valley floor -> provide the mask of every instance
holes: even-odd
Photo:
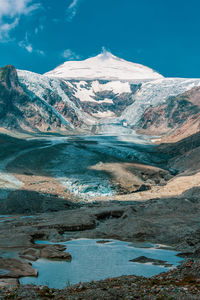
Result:
[[[123,201],[137,201],[167,197],[179,196],[187,190],[200,185],[200,179],[198,161],[198,147],[189,155],[194,156],[185,163],[186,158],[176,157],[157,147],[146,140],[134,141],[134,135],[130,142],[130,137],[101,136],[77,136],[55,137],[10,138],[2,135],[1,140],[3,146],[0,159],[0,198],[5,199],[0,204],[1,213],[10,213],[18,207],[17,213],[24,213],[24,202],[28,201],[25,212],[41,212],[42,203],[49,202],[52,211],[59,210],[55,203],[63,204],[59,208],[63,209],[65,201],[78,202],[118,200]],[[186,164],[190,164],[192,159],[197,162],[196,169],[188,172]],[[48,211],[44,206],[43,212]],[[30,207],[34,203],[35,209]]]
[[[19,252],[24,251],[33,247],[35,238],[57,242],[80,238],[92,238],[115,239],[139,243],[147,242],[165,244],[181,252],[183,257],[197,258],[199,254],[200,242],[200,217],[199,213],[200,205],[199,191],[200,187],[199,168],[199,161],[196,159],[199,153],[199,135],[176,145],[156,146],[149,143],[136,143],[108,136],[101,136],[89,137],[81,136],[16,138],[1,134],[0,175],[1,188],[0,193],[0,250],[4,253],[12,252],[17,262]],[[142,291],[137,290],[139,286],[149,293],[152,292],[152,298],[143,299],[156,299],[157,295],[165,297],[163,293],[167,292],[174,297],[174,288],[184,299],[198,299],[195,295],[199,293],[198,281],[187,283],[170,282],[170,274],[149,280],[133,277],[114,279],[103,282],[87,284],[66,290],[67,296],[63,299],[101,299],[94,294],[98,291],[104,295],[104,299],[118,299],[125,296],[143,297]],[[53,292],[56,299],[61,296],[60,292],[36,288],[23,287],[26,299],[34,299],[33,292],[38,298],[42,292],[48,298]],[[35,271],[26,266],[26,260],[22,259],[23,268],[19,270],[17,266],[13,271],[15,276],[6,276],[10,278],[18,278]],[[22,289],[18,288],[7,293],[16,293],[12,297],[21,297]],[[5,275],[0,274],[1,284],[8,281]],[[160,286],[161,278],[166,278],[166,287]],[[5,290],[0,293],[0,298],[7,295]],[[160,281],[157,285],[160,290],[156,290],[155,284],[156,280]],[[183,159],[187,154],[187,164]],[[105,284],[109,286],[108,292],[105,288]]]

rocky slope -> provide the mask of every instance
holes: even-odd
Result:
[[[49,77],[26,71],[18,71],[18,75],[22,88],[30,95],[31,99],[38,97],[42,101],[46,102],[65,119],[69,119],[75,128],[88,128],[95,124],[98,119],[119,116],[124,109],[129,105],[133,103],[132,95],[139,89],[140,84],[132,84],[128,82],[102,80],[83,80],[79,81],[75,80],[66,80],[54,77]]]
[[[196,87],[180,95],[168,98],[164,104],[160,104],[156,106],[151,106],[147,108],[139,121],[137,125],[141,133],[153,135],[165,135],[166,137],[162,141],[166,140],[171,141],[177,141],[183,139],[183,138],[196,133],[200,131],[200,87]]]
[[[0,111],[0,127],[2,127],[10,130],[25,131],[46,131],[50,129],[55,131],[58,129],[70,129],[70,123],[69,125],[66,119],[63,123],[63,118],[55,111],[45,102],[40,100],[36,95],[33,101],[28,93],[24,91],[20,84],[16,69],[12,66],[7,66],[0,69],[0,102],[1,106]]]
[[[200,79],[182,79],[164,78],[147,81],[140,79],[134,81],[114,80],[101,80],[97,79],[91,80],[86,79],[78,80],[75,78],[67,79],[57,76],[53,77],[54,73],[52,70],[51,76],[47,75],[40,75],[25,71],[18,71],[19,80],[22,87],[29,95],[33,101],[36,96],[43,102],[49,105],[75,128],[80,131],[85,131],[94,133],[113,134],[132,134],[136,128],[145,128],[148,117],[152,110],[160,110],[152,119],[153,126],[157,128],[159,124],[160,130],[149,132],[154,134],[167,133],[170,125],[172,128],[175,122],[180,126],[183,122],[184,118],[188,118],[188,122],[195,129],[188,129],[188,135],[194,133],[197,126],[194,119],[194,113],[198,122],[198,113],[197,104],[193,104],[190,100],[183,100],[182,94],[187,93],[192,89],[197,89],[200,84]],[[173,122],[169,123],[159,121],[159,116],[166,119],[174,118]],[[176,96],[181,99],[175,101]],[[107,63],[109,67],[109,58]]]

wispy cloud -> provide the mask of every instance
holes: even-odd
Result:
[[[66,12],[67,16],[67,21],[70,22],[71,22],[73,18],[74,18],[77,13],[81,0],[72,0],[71,4],[68,7]]]
[[[44,30],[44,25],[40,24],[39,26],[35,28],[34,33],[37,34],[42,31]]]
[[[15,18],[14,21],[10,22],[11,23],[5,22],[1,22],[0,20],[0,41],[6,41],[10,40],[9,33],[10,31],[16,27],[17,27],[17,26],[19,22],[19,18]]]
[[[18,46],[26,50],[27,52],[32,53],[36,53],[36,54],[44,56],[45,54],[45,52],[44,51],[39,49],[35,49],[31,43],[29,42],[28,38],[28,34],[26,33],[24,40],[20,41],[18,44]]]
[[[9,32],[18,26],[20,18],[22,15],[27,15],[36,10],[41,6],[37,1],[37,3],[32,0],[0,0],[0,41],[10,40],[9,39]]]
[[[67,49],[62,52],[62,57],[69,60],[76,60],[81,59],[81,56],[76,53],[70,49]]]
[[[21,41],[18,43],[19,47],[20,47],[24,49],[30,53],[34,52],[33,51],[33,49],[32,45],[25,40],[23,41]]]

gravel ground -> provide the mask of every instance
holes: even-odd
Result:
[[[44,286],[37,287],[32,285],[23,285],[9,289],[7,288],[0,290],[0,299],[77,299],[144,299],[200,299],[200,260],[195,261],[193,260],[189,260],[184,262],[177,268],[153,277],[152,278],[148,278],[132,276],[124,276],[116,278],[110,278],[102,281],[86,283],[80,283],[62,290],[50,289],[48,287]]]

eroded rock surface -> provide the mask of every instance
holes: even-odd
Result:
[[[11,278],[1,278],[0,281],[0,289],[5,288],[3,287],[10,288],[14,287],[18,285],[19,285],[19,283],[17,279]]]
[[[35,245],[30,248],[28,248],[24,250],[19,253],[20,257],[23,258],[30,260],[37,260],[38,258],[57,259],[67,260],[71,260],[72,258],[70,254],[66,252],[63,252],[66,250],[66,246],[60,245]]]
[[[27,276],[37,276],[38,274],[37,270],[34,269],[31,264],[26,262],[22,260],[16,259],[4,259],[0,257],[0,266],[1,268],[9,271],[7,274],[0,274],[0,278],[17,278]]]

